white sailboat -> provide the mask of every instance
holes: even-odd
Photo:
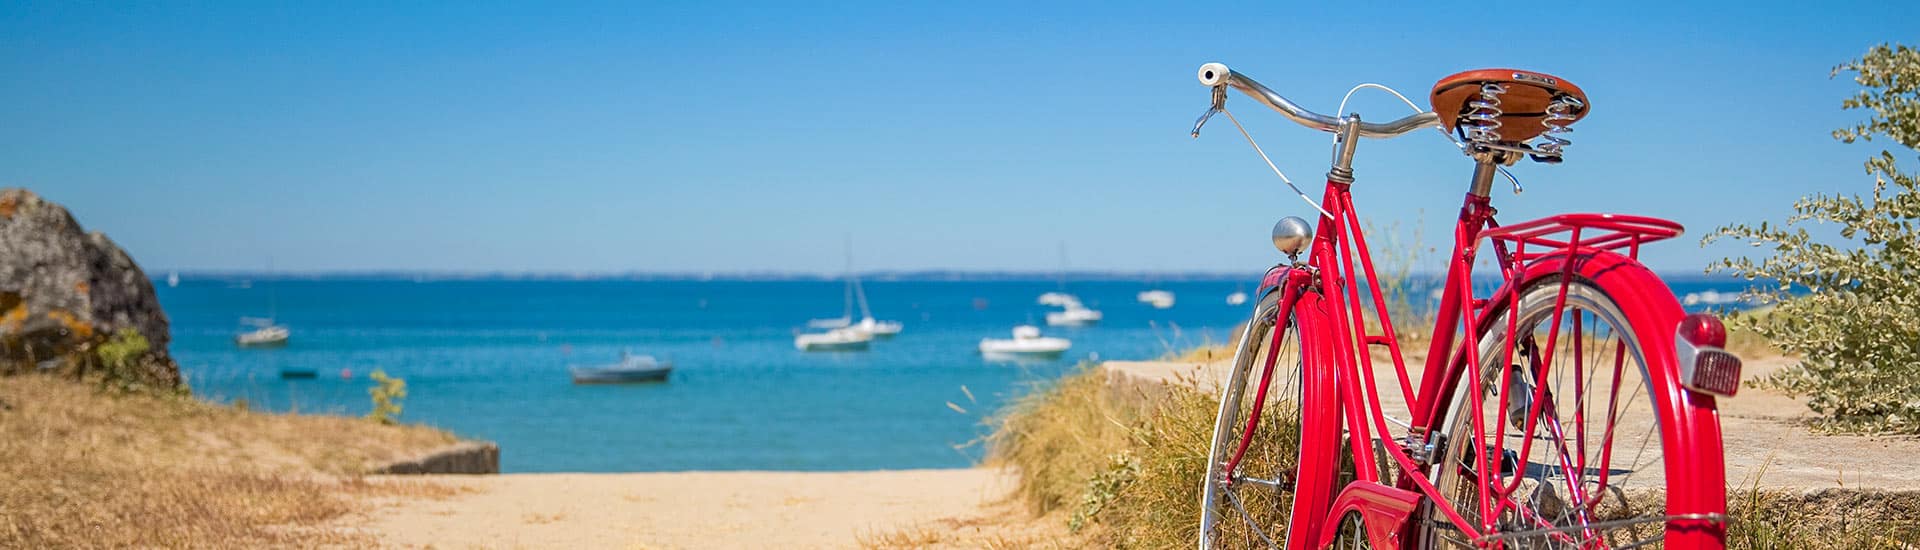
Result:
[[[989,358],[998,357],[1058,357],[1071,347],[1071,342],[1064,338],[1042,336],[1039,328],[1029,325],[1020,325],[1012,330],[1013,339],[983,339],[979,345],[980,352]]]
[[[832,329],[818,333],[804,333],[796,336],[795,347],[803,351],[854,351],[868,349],[874,337],[889,338],[902,331],[902,324],[896,321],[877,320],[873,316],[863,288],[853,270],[850,238],[847,247],[847,263],[844,313],[840,318],[815,319],[808,322],[809,327],[819,329]],[[858,323],[853,322],[852,311],[857,300],[862,316]]]
[[[277,311],[277,301],[273,289],[268,288],[269,314],[266,318],[244,317],[240,319],[240,325],[254,327],[250,330],[244,330],[235,336],[234,340],[237,346],[245,348],[250,347],[279,347],[287,345],[290,338],[290,329],[275,322]]]
[[[1103,314],[1099,311],[1087,307],[1075,296],[1064,291],[1068,265],[1065,245],[1063,242],[1060,246],[1060,255],[1062,267],[1059,278],[1059,285],[1062,290],[1042,294],[1038,299],[1039,304],[1061,307],[1061,311],[1048,312],[1045,316],[1046,322],[1049,326],[1088,326],[1099,323],[1103,318]]]
[[[241,325],[255,327],[251,330],[243,331],[235,336],[235,344],[241,347],[274,347],[285,346],[290,338],[290,331],[287,327],[276,324],[272,318],[260,318],[242,317]]]
[[[856,327],[849,326],[830,330],[823,333],[806,333],[795,337],[795,348],[801,351],[860,351],[869,349],[874,334]]]
[[[177,287],[180,282],[180,277],[176,270],[169,273],[169,274],[166,280],[169,287]]]
[[[794,343],[797,350],[804,351],[856,351],[868,349],[874,334],[851,324],[851,314],[855,281],[850,274],[845,283],[846,307],[847,313],[838,319],[816,319],[808,322],[808,327],[831,329],[823,332],[797,334]]]

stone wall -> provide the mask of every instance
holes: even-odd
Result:
[[[460,442],[410,459],[397,461],[374,468],[370,473],[380,474],[499,474],[499,449],[496,443],[477,441]]]

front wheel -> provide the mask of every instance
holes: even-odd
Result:
[[[1721,521],[1725,507],[1676,516],[1668,511],[1669,495],[1711,494],[1725,489],[1701,486],[1723,478],[1719,461],[1684,452],[1683,441],[1719,436],[1713,415],[1690,410],[1696,401],[1676,390],[1670,362],[1649,359],[1672,340],[1648,331],[1678,320],[1678,313],[1657,315],[1663,319],[1632,319],[1601,285],[1583,278],[1568,282],[1552,276],[1532,282],[1519,293],[1517,304],[1489,319],[1478,341],[1480,364],[1476,378],[1470,369],[1458,379],[1443,428],[1445,450],[1434,472],[1443,502],[1428,506],[1426,538],[1433,547],[1486,548],[1615,548],[1665,544],[1670,549],[1679,538],[1669,537],[1677,522]],[[1439,507],[1448,506],[1484,536],[1470,541]]]
[[[1288,541],[1312,541],[1314,521],[1288,521],[1293,515],[1317,519],[1330,505],[1337,445],[1338,421],[1330,369],[1312,367],[1328,356],[1324,339],[1313,337],[1329,327],[1320,297],[1310,294],[1284,301],[1280,290],[1264,295],[1242,333],[1231,368],[1223,384],[1203,485],[1199,548],[1268,548],[1301,547]]]

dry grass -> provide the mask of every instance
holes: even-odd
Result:
[[[1088,480],[1109,463],[1111,457],[1126,448],[1128,432],[1141,412],[1137,403],[1121,403],[1104,370],[1090,366],[1018,399],[992,421],[996,429],[989,437],[989,465],[1014,467],[1022,474],[1018,493],[1034,515],[1044,515],[1077,502]]]
[[[1727,545],[1728,550],[1828,549],[1893,550],[1914,550],[1920,547],[1920,493],[1888,494],[1869,491],[1825,491],[1798,493],[1763,490],[1754,485],[1729,495],[1730,516],[1734,519],[1728,528]]]
[[[1019,400],[998,419],[998,431],[990,437],[991,460],[1022,472],[1018,495],[1036,520],[1074,526],[1074,535],[1015,546],[1130,548],[1166,548],[1188,546],[1195,540],[1198,518],[1198,485],[1217,402],[1212,396],[1172,386],[1148,391],[1130,384],[1118,384],[1101,368],[1087,368]],[[1875,494],[1871,492],[1785,493],[1764,490],[1756,483],[1730,493],[1729,550],[1827,549],[1920,550],[1920,494]],[[950,528],[924,526],[862,538],[866,548],[926,548],[983,547],[979,538],[966,539]],[[1635,510],[1658,510],[1659,495],[1649,495]],[[1284,510],[1275,514],[1284,523]]]
[[[1018,494],[1031,514],[1064,520],[1082,543],[1099,547],[1161,548],[1190,545],[1197,526],[1199,500],[1197,480],[1203,475],[1208,442],[1217,400],[1178,384],[1152,388],[1131,384],[1115,384],[1104,369],[1088,368],[1019,400],[998,419],[998,430],[990,437],[990,461],[1015,468],[1022,473]]]
[[[407,456],[454,441],[451,435],[425,427],[387,427],[354,418],[259,414],[184,398],[103,394],[90,387],[47,377],[29,375],[0,378],[0,481],[0,547],[216,547],[352,543],[351,536],[321,526],[360,507],[358,499],[396,496],[437,497],[453,491],[442,486],[411,482],[365,480],[355,475],[371,462]]]

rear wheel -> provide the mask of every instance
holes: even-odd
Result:
[[[1333,438],[1324,422],[1327,414],[1303,409],[1302,404],[1332,403],[1332,383],[1317,381],[1304,370],[1319,353],[1302,349],[1302,335],[1320,327],[1314,316],[1320,304],[1317,296],[1306,295],[1287,308],[1281,307],[1278,290],[1263,297],[1243,332],[1230,370],[1223,384],[1202,490],[1201,548],[1281,548],[1293,537],[1305,537],[1299,522],[1288,521],[1295,509],[1324,511],[1331,497],[1332,457],[1324,445],[1301,446],[1302,439]],[[1247,425],[1256,414],[1258,418],[1249,437]]]
[[[1485,541],[1468,540],[1435,505],[1428,507],[1427,537],[1432,546],[1531,548],[1608,548],[1662,544],[1667,493],[1693,490],[1699,469],[1724,467],[1673,451],[1677,446],[1663,437],[1662,425],[1682,416],[1671,400],[1659,398],[1654,378],[1674,375],[1650,369],[1648,339],[1636,333],[1621,307],[1599,287],[1582,280],[1566,284],[1564,307],[1556,308],[1562,286],[1556,278],[1536,282],[1521,293],[1517,305],[1495,317],[1479,340],[1480,374],[1477,388],[1467,376],[1458,381],[1445,426],[1445,450],[1435,474],[1440,495],[1474,528],[1488,532]]]

